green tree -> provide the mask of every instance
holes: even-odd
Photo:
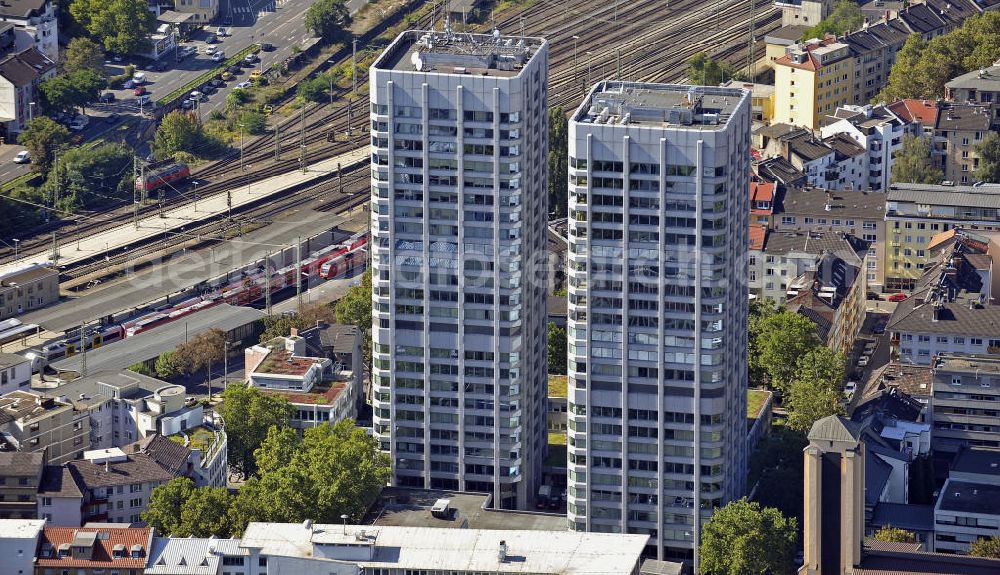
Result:
[[[794,518],[787,519],[775,508],[762,508],[757,502],[749,502],[745,498],[732,502],[716,511],[704,527],[700,549],[701,559],[700,572],[704,575],[790,575],[794,572],[793,563],[798,524]]]
[[[228,456],[230,467],[244,478],[248,478],[256,472],[254,450],[264,441],[271,426],[286,427],[292,414],[293,410],[284,397],[267,394],[254,387],[239,385],[231,385],[222,394],[223,401],[219,409],[225,423],[228,440]]]
[[[918,77],[914,72],[919,64],[921,56],[926,46],[925,42],[920,35],[915,33],[910,35],[896,56],[896,61],[891,69],[885,85],[873,103],[882,102],[891,102],[896,100],[919,97],[924,93],[924,88]]]
[[[345,0],[315,0],[305,14],[305,23],[306,29],[329,44],[344,38],[351,23],[351,18]]]
[[[41,188],[49,197],[58,198],[57,207],[61,210],[72,212],[82,209],[96,208],[124,200],[132,201],[131,167],[133,158],[131,150],[124,145],[108,143],[90,147],[73,147],[61,153],[59,158],[58,169],[50,169],[46,180]]]
[[[4,217],[0,217],[0,237],[21,237],[23,231],[42,222],[42,211],[33,204],[43,204],[45,199],[36,188],[21,184],[8,192],[0,192],[0,213],[4,213]]]
[[[816,38],[822,39],[828,34],[840,36],[849,32],[860,29],[864,21],[864,16],[858,4],[852,0],[839,0],[829,15],[804,33],[803,40],[807,40]]]
[[[547,331],[547,349],[548,371],[551,374],[566,374],[567,362],[567,348],[568,342],[566,330],[556,325],[556,324],[549,321]]]
[[[929,140],[919,136],[905,135],[902,147],[897,153],[894,159],[892,170],[892,183],[903,183],[938,184],[944,179],[944,173],[933,165],[931,157],[931,148]]]
[[[171,156],[179,152],[185,152],[200,157],[207,157],[217,154],[222,147],[220,142],[205,132],[202,125],[195,114],[175,109],[164,117],[154,136],[153,147],[154,152],[159,159]]]
[[[136,373],[150,377],[155,377],[155,373],[143,362],[138,362],[129,366],[127,369]]]
[[[96,72],[102,76],[106,76],[104,65],[104,51],[100,45],[85,37],[76,37],[70,41],[63,55],[62,68],[65,73],[70,74],[78,71],[89,70]]]
[[[873,537],[876,540],[887,542],[916,543],[917,541],[915,534],[909,531],[891,526],[892,525],[885,525],[875,532]]]
[[[226,96],[225,105],[226,110],[236,110],[249,102],[253,98],[247,89],[234,89]]]
[[[980,538],[970,544],[968,554],[977,557],[1000,559],[1000,537],[995,536],[988,538]]]
[[[342,513],[357,521],[364,513],[384,486],[390,475],[389,458],[379,450],[377,441],[348,420],[332,425],[327,423],[306,430],[300,441],[285,432],[272,432],[259,450],[261,474],[244,483],[231,508],[230,519],[234,534],[240,534],[249,521],[300,522],[308,518],[320,523],[337,523]],[[275,449],[283,450],[280,455],[273,453]]]
[[[149,35],[156,31],[156,17],[148,8],[146,0],[73,0],[68,8],[73,20],[103,45],[106,50],[126,54],[143,52],[149,45]]]
[[[768,436],[762,439],[751,456],[748,481],[751,486],[756,484],[757,501],[764,507],[774,507],[787,517],[801,518],[803,511],[803,459],[802,450],[809,444],[805,434],[783,427],[776,427]]]
[[[328,101],[329,97],[329,78],[322,74],[315,77],[304,80],[299,83],[296,89],[297,96],[303,100],[320,103]]]
[[[141,515],[143,521],[160,533],[168,535],[177,534],[181,521],[182,508],[184,504],[195,490],[195,483],[187,477],[177,477],[153,489],[149,503]]]
[[[258,135],[265,133],[267,127],[266,118],[262,113],[251,111],[247,111],[242,115],[241,122],[247,134]]]
[[[731,80],[735,73],[727,63],[714,60],[708,56],[706,52],[698,52],[689,58],[687,62],[688,66],[687,75],[690,83],[697,85],[716,86],[726,81],[727,78]]]
[[[180,372],[175,363],[173,351],[165,351],[158,356],[155,365],[155,370],[158,377],[166,380],[170,380],[177,376]]]
[[[561,106],[549,109],[549,136],[548,169],[549,173],[548,186],[549,209],[557,218],[566,216],[568,204],[567,194],[568,186],[568,123],[566,114]]]
[[[69,131],[63,126],[44,116],[39,116],[32,119],[18,136],[18,143],[26,147],[32,157],[32,169],[39,173],[47,173],[51,166],[55,152],[68,144],[70,137]]]
[[[789,392],[789,397],[786,402],[789,408],[788,428],[806,433],[810,430],[814,422],[827,416],[844,413],[839,401],[843,397],[838,387],[843,378],[845,361],[843,355],[831,351],[825,347],[818,347],[804,355],[797,360],[795,377]]]
[[[764,328],[765,320],[779,311],[770,302],[758,299],[751,302],[749,306],[748,323],[748,358],[758,357],[759,349],[758,339]],[[749,367],[750,384],[754,387],[764,387],[767,382],[767,373],[759,362],[751,361]]]
[[[225,487],[201,487],[193,490],[184,502],[180,512],[180,521],[172,535],[180,537],[228,537],[231,531],[229,523],[229,509],[232,499]]]
[[[974,150],[979,158],[979,167],[974,171],[974,175],[979,181],[991,183],[1000,183],[1000,134],[991,131],[986,133],[985,137],[979,142],[974,145]]]
[[[804,316],[785,310],[762,317],[755,327],[753,342],[757,354],[750,356],[750,373],[756,372],[766,374],[772,389],[786,392],[795,372],[799,358],[821,345],[816,333],[815,324]]]
[[[302,440],[297,431],[291,427],[272,426],[267,432],[265,439],[254,452],[254,456],[257,466],[258,474],[263,475],[280,470],[291,463],[292,458],[301,445]]]
[[[372,283],[371,270],[367,269],[362,275],[360,284],[350,288],[344,296],[336,303],[335,310],[336,321],[341,324],[352,325],[358,329],[362,342],[365,368],[370,369],[371,363],[372,291]]]
[[[71,111],[78,107],[83,108],[98,98],[101,92],[107,85],[107,80],[99,73],[91,69],[83,69],[71,73],[55,76],[42,82],[40,88],[48,108],[63,111]]]

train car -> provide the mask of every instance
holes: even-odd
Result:
[[[164,313],[157,313],[140,320],[133,325],[127,328],[125,334],[126,338],[134,336],[142,332],[156,327],[165,323],[169,320],[169,315]]]
[[[330,279],[336,277],[348,269],[357,260],[359,255],[366,253],[365,249],[367,245],[368,237],[366,233],[362,233],[348,239],[333,256],[326,260],[322,265],[320,269],[320,277],[324,279]]]
[[[11,319],[4,322],[0,322],[0,345],[13,342],[30,335],[36,332],[39,327],[37,324],[25,324],[20,321],[15,319]]]
[[[172,183],[181,181],[191,176],[190,167],[183,163],[176,163],[154,171],[145,175],[145,178],[137,178],[135,181],[135,188],[146,192],[153,191]]]

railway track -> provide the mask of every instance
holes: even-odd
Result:
[[[662,0],[618,6],[604,0],[567,3],[550,0],[536,0],[532,5],[501,16],[496,22],[504,33],[521,33],[546,37],[550,44],[549,106],[576,107],[590,80],[591,84],[602,78],[619,77],[626,80],[656,82],[684,82],[688,59],[697,52],[706,51],[711,57],[739,64],[745,64],[749,29],[749,12],[746,0],[720,0],[711,4],[700,0]],[[354,127],[359,128],[353,141],[327,142],[330,131],[346,132],[348,112],[342,99],[348,90],[338,89],[334,104],[311,104],[305,111],[305,129],[298,113],[276,122],[279,153],[275,159],[275,131],[246,141],[241,158],[238,150],[193,172],[193,176],[201,185],[170,189],[157,202],[139,207],[140,217],[195,201],[195,197],[217,193],[277,175],[352,150],[366,141],[367,106],[363,100],[353,103]],[[70,222],[60,234],[63,243],[117,224],[134,214],[133,204],[127,203],[115,209]],[[754,0],[756,8],[757,39],[779,25],[780,13],[769,0]],[[21,254],[46,252],[52,243],[49,235],[20,242]],[[433,13],[425,15],[414,27],[427,29],[433,23]],[[7,250],[0,263],[12,260],[12,250]],[[367,81],[367,71],[360,71],[359,84]],[[579,46],[601,47],[580,51]]]

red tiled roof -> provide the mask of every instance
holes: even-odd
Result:
[[[46,527],[41,535],[41,546],[42,550],[51,549],[48,557],[44,557],[40,554],[36,564],[40,567],[77,568],[118,568],[141,569],[145,567],[152,535],[152,528],[90,528]],[[98,537],[94,544],[92,559],[75,559],[71,557],[57,558],[59,545],[72,544],[77,532],[93,532],[108,533],[106,538]],[[125,558],[112,559],[113,548],[120,544],[124,546]],[[140,558],[131,558],[131,550],[134,544],[143,547]]]
[[[802,63],[793,62],[788,54],[775,60],[775,64],[780,64],[795,68],[815,71],[821,67],[818,61],[810,52],[806,61]]]
[[[767,232],[767,227],[763,225],[751,224],[749,226],[749,249],[754,250],[763,251]]]
[[[889,109],[901,117],[907,122],[918,122],[922,124],[932,126],[936,124],[938,113],[937,102],[929,100],[908,99],[895,102],[889,105]]]
[[[749,188],[749,196],[751,207],[751,213],[754,214],[768,215],[773,214],[773,209],[774,195],[776,184],[772,182],[751,182]],[[771,208],[755,208],[755,202],[762,201],[771,202]]]
[[[937,246],[955,237],[955,228],[949,230],[935,234],[930,240],[928,244],[927,249],[932,249]]]

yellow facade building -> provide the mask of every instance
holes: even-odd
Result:
[[[814,130],[827,123],[827,116],[835,111],[839,106],[853,102],[852,90],[854,73],[853,69],[854,59],[847,44],[831,40],[814,40],[801,44],[787,46],[785,55],[774,61],[775,81],[774,121],[805,127]]]

